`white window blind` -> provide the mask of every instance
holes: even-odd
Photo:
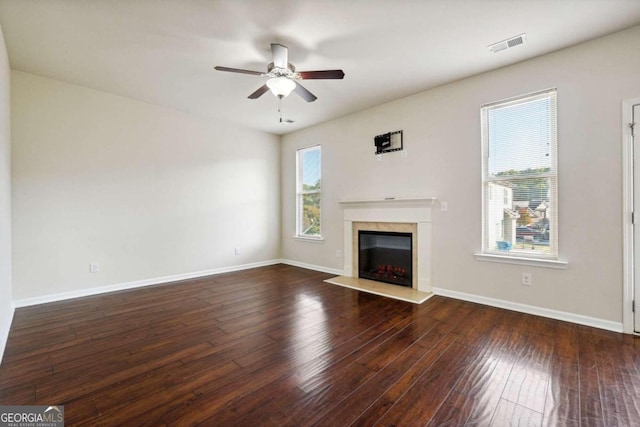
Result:
[[[297,189],[296,218],[296,235],[302,237],[317,238],[321,237],[321,146],[313,146],[315,147],[304,148],[297,151],[297,181],[296,185]]]
[[[558,258],[557,153],[556,90],[549,90],[483,106],[481,110],[482,117],[483,171],[483,251],[487,253],[501,253],[508,252],[508,256]]]

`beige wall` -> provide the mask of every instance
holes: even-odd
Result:
[[[280,256],[279,137],[264,133],[235,127],[211,120],[17,71],[11,71],[13,147],[13,227],[14,233],[13,286],[14,300],[38,297],[168,276],[185,274],[276,259]],[[89,262],[100,262],[101,273],[89,273]],[[240,249],[240,256],[233,254],[236,247]]]
[[[13,310],[11,282],[12,278],[11,255],[11,200],[10,127],[10,74],[9,63],[3,35],[0,27],[0,361],[1,361],[12,318]]]
[[[434,196],[448,202],[449,212],[434,212],[433,283],[438,288],[571,313],[614,322],[622,322],[621,125],[622,100],[640,96],[640,26],[629,30],[531,60],[451,84],[284,136],[282,146],[282,258],[342,270],[342,258],[336,257],[336,249],[342,249],[343,225],[339,199],[394,196]],[[481,205],[480,106],[490,102],[553,87],[558,89],[560,255],[570,263],[566,271],[477,261],[472,254],[481,250]],[[323,144],[323,245],[292,240],[295,229],[295,149],[314,144]],[[385,154],[381,163],[374,156],[373,137],[378,134],[403,129],[408,158],[402,158],[400,153]],[[532,272],[533,286],[521,286],[521,272]]]

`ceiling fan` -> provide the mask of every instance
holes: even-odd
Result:
[[[294,66],[288,62],[288,48],[282,44],[271,43],[271,49],[273,58],[273,62],[268,65],[266,73],[256,71],[233,68],[219,66],[215,66],[215,70],[269,77],[266,83],[247,97],[250,99],[257,99],[269,90],[280,99],[284,98],[294,91],[306,101],[311,103],[318,98],[300,84],[297,80],[318,79],[344,79],[344,72],[340,70],[304,71],[296,72]]]

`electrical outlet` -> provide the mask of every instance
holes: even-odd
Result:
[[[522,285],[527,286],[531,286],[532,284],[532,274],[530,273],[522,273]]]
[[[96,273],[100,272],[100,264],[97,262],[91,262],[90,265],[90,273]]]
[[[240,254],[240,249],[238,248],[234,248],[234,254],[237,256],[241,255]]]
[[[341,257],[342,254],[340,249],[337,249],[336,252],[336,257],[339,257],[337,258]]]
[[[440,204],[440,210],[443,212],[447,212],[448,210],[448,202],[444,201],[441,201]]]
[[[377,162],[381,162],[382,160],[382,154],[376,154],[376,160]]]
[[[407,158],[408,156],[408,151],[405,149],[404,148],[401,152],[401,157],[403,158]]]

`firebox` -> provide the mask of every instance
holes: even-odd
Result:
[[[358,277],[412,288],[412,263],[413,259],[412,248],[412,233],[358,230]]]

